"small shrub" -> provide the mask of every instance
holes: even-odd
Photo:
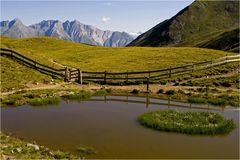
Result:
[[[166,85],[167,83],[167,81],[160,81],[161,86],[162,85]]]
[[[136,94],[140,93],[140,91],[136,89],[134,89],[129,93]]]
[[[95,95],[105,95],[109,93],[105,90],[107,89],[99,89],[101,90],[97,90],[95,93]]]
[[[106,88],[108,89],[104,89],[108,92],[106,93],[111,93],[112,91],[112,89],[110,88]]]
[[[200,92],[205,92],[205,89],[203,88],[197,88],[197,91]]]
[[[59,151],[55,151],[53,157],[56,159],[69,159],[70,157],[70,153],[66,152],[67,153]]]
[[[178,93],[183,94],[185,95],[186,93],[182,90],[178,90]]]
[[[3,104],[12,106],[15,105],[15,100],[11,99],[6,99],[5,101],[4,99],[1,103]]]
[[[213,85],[215,86],[219,86],[221,85],[217,82],[213,82]]]
[[[190,81],[188,81],[184,84],[187,86],[193,86],[193,83]]]
[[[179,86],[179,82],[175,82],[173,86]]]
[[[182,86],[186,86],[188,85],[184,82],[179,84]]]
[[[78,147],[77,150],[80,154],[94,154],[97,152],[93,149],[95,148],[89,147]]]
[[[231,87],[232,85],[228,82],[220,82],[220,85],[224,87]]]
[[[164,89],[159,89],[157,93],[158,94],[163,94],[164,93]]]
[[[175,93],[175,91],[173,90],[167,90],[165,93],[165,94],[170,95],[174,95]]]

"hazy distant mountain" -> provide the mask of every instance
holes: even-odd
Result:
[[[4,36],[16,38],[20,38],[38,36],[48,36],[66,40],[80,43],[84,43],[92,45],[112,47],[119,47],[124,46],[130,43],[135,37],[125,32],[109,31],[103,31],[95,27],[88,25],[83,24],[76,20],[72,21],[66,21],[63,23],[57,20],[44,20],[41,22],[30,26],[26,26],[17,18],[11,21],[4,21],[0,22],[0,26],[1,36]]]
[[[36,31],[33,29],[24,25],[20,20],[16,18],[17,19],[15,19],[11,21],[4,21],[0,22],[0,27],[1,35],[10,37],[15,38],[20,38],[27,37],[36,36]]]
[[[197,0],[182,10],[170,19],[164,21],[160,23],[148,31],[139,36],[128,45],[131,46],[152,46],[156,47],[161,46],[185,46],[204,47],[224,50],[228,49],[232,51],[237,51],[238,49],[231,48],[234,47],[239,39],[239,30],[233,30],[239,27],[239,1],[207,1]],[[232,30],[235,32],[228,32]],[[220,33],[223,35],[219,37]],[[227,37],[228,41],[225,41]],[[230,42],[233,43],[235,44],[230,44]],[[216,43],[214,42],[216,39]],[[226,34],[223,33],[226,32]]]

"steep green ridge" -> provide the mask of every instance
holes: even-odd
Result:
[[[10,48],[33,59],[41,63],[57,68],[61,68],[64,67],[57,64],[62,64],[73,67],[88,71],[127,71],[150,70],[162,68],[172,66],[176,66],[189,63],[200,61],[208,60],[212,58],[216,58],[232,54],[232,53],[214,50],[194,48],[184,47],[163,47],[159,48],[153,47],[134,47],[116,48],[112,48],[89,46],[81,44],[69,42],[62,40],[51,38],[43,37],[16,39],[1,37],[1,47]]]
[[[162,46],[198,46],[199,43],[205,41],[209,41],[214,38],[221,33],[237,28],[239,25],[239,1],[203,1],[197,0],[187,7],[182,10],[169,20],[166,20],[159,24],[140,36],[128,45],[131,46],[155,46],[153,47]],[[222,49],[217,47],[216,49]],[[210,45],[206,47],[211,47]],[[235,36],[238,37],[238,34]]]

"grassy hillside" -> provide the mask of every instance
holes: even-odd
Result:
[[[198,42],[209,41],[217,35],[238,27],[239,25],[239,1],[203,1],[197,0],[170,19],[163,22],[159,24],[140,36],[131,43],[130,42],[130,46],[197,46]],[[221,49],[220,47],[216,49]]]
[[[204,41],[206,42],[202,42],[198,44],[197,45],[197,46],[205,48],[209,48],[218,49],[225,51],[229,51],[238,53],[239,51],[239,28],[237,28],[235,29],[221,33],[217,35],[209,40]]]
[[[16,90],[26,88],[31,85],[34,85],[43,83],[48,84],[51,82],[52,78],[43,74],[39,73],[39,72],[24,66],[14,61],[4,57],[0,57],[1,75],[1,92],[4,92],[12,90]]]
[[[74,43],[52,38],[42,37],[34,38],[14,39],[2,37],[1,40],[1,47],[10,48],[44,64],[51,66],[58,67],[62,67],[58,63],[74,67],[80,68],[86,71],[114,71],[149,70],[162,68],[171,66],[175,66],[188,63],[206,60],[232,54],[232,53],[214,50],[182,47],[183,48],[175,47],[163,47],[159,48],[149,47],[137,47],[115,48],[110,48],[90,46]]]

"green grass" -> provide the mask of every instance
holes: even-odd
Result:
[[[215,78],[208,78],[197,80],[190,80],[189,82],[194,86],[199,86],[203,87],[203,86],[220,87],[224,87],[239,88],[239,74],[237,73],[233,75],[228,77],[220,77],[222,76]],[[181,83],[180,85],[182,85]]]
[[[52,78],[53,77],[42,74],[39,72],[24,66],[14,61],[7,58],[1,56],[0,62],[1,70],[1,92],[6,92],[12,90],[16,90],[26,88],[28,87],[28,85],[40,83],[45,84],[49,84],[52,80]]]
[[[96,154],[96,152],[94,148],[90,147],[78,147],[77,150],[81,156],[82,155],[95,154]]]
[[[82,91],[78,92],[71,92],[67,94],[62,96],[63,99],[68,100],[73,100],[82,101],[87,100],[91,98],[91,93],[87,91]]]
[[[59,104],[61,99],[59,98],[61,97],[48,97],[44,98],[34,98],[29,100],[28,103],[33,106],[38,106],[51,105],[55,105]]]
[[[85,45],[47,37],[41,37],[16,39],[1,37],[1,47],[13,49],[39,62],[55,68],[63,68],[52,61],[54,61],[58,63],[78,68],[87,71],[135,71],[159,69],[171,66],[173,67],[184,64],[218,58],[227,55],[232,55],[232,53],[214,50],[196,48],[182,47],[163,47],[159,48],[149,47],[137,47],[115,48],[98,47]],[[60,80],[53,80],[51,76],[47,76],[19,64],[7,58],[1,57],[2,61],[1,62],[1,86],[2,92],[25,88],[32,84],[51,84],[58,83]],[[237,67],[237,62],[223,66],[191,73],[193,77],[202,77],[208,75],[220,74],[228,72]],[[192,77],[188,75],[182,75],[178,76],[173,76],[172,80],[180,81],[183,79],[189,79]],[[166,84],[167,80],[160,80],[161,84]],[[148,75],[140,75],[144,77]],[[154,73],[153,76],[159,73]]]
[[[3,155],[12,157],[10,159],[55,159],[77,159],[78,157],[67,152],[50,150],[49,148],[35,144],[30,143],[26,141],[16,138],[13,137],[2,132],[0,132],[1,138],[1,144],[0,142],[1,150],[0,149],[1,156],[1,160]],[[36,146],[37,147],[32,147],[32,146]]]
[[[89,46],[81,44],[69,42],[52,38],[46,37],[27,38],[19,39],[14,39],[3,37],[1,37],[1,47],[7,47],[17,51],[29,57],[42,63],[50,66],[61,67],[57,65],[52,63],[53,60],[59,63],[89,71],[124,71],[149,70],[162,68],[171,66],[175,66],[198,61],[208,60],[212,58],[216,58],[224,56],[227,54],[232,54],[232,53],[214,50],[196,48],[182,47],[163,47],[159,48],[149,47],[134,47],[116,48],[112,48]]]
[[[201,104],[209,104],[219,106],[224,106],[228,105],[236,107],[239,107],[239,96],[235,95],[236,96],[232,95],[225,95],[227,94],[220,95],[216,97],[217,96],[213,96],[207,95],[209,96],[203,95],[197,94],[199,95],[193,95],[195,96],[188,97],[187,101],[190,103]]]
[[[13,107],[20,106],[25,104],[29,104],[33,106],[41,106],[56,105],[60,103],[61,99],[66,100],[75,100],[79,101],[88,100],[91,96],[92,94],[88,91],[72,89],[44,89],[42,90],[37,90],[23,91],[17,92],[1,98],[1,107],[6,107],[10,106]]]
[[[145,113],[142,115],[138,117],[138,121],[143,125],[147,127],[162,131],[173,132],[183,133],[188,134],[208,134],[212,135],[217,134],[225,134],[231,132],[235,127],[234,121],[232,120],[227,120],[223,118],[220,114],[211,112],[181,112],[174,110],[164,110],[160,111],[157,111]]]
[[[188,102],[192,103],[201,104],[206,104],[207,102],[208,101],[204,98],[200,97],[189,97],[188,100]]]
[[[112,92],[111,88],[106,88],[108,89],[103,88],[98,90],[93,94],[96,95],[103,95],[110,94]]]

